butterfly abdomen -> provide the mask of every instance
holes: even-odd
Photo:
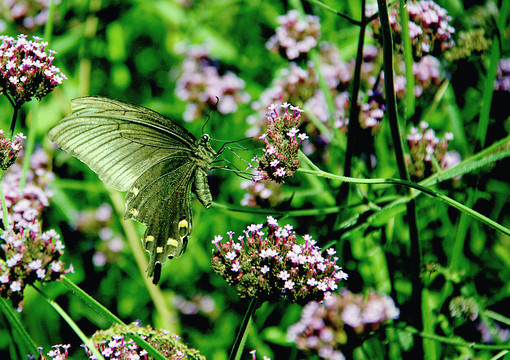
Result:
[[[212,196],[209,187],[207,177],[207,172],[201,168],[197,168],[194,179],[194,191],[197,197],[204,207],[207,209],[211,206],[212,200]]]

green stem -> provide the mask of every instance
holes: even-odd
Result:
[[[361,26],[362,22],[356,20],[344,14],[343,14],[327,5],[320,1],[316,0],[307,0],[311,3],[313,3],[321,7],[326,10],[331,12],[339,16],[353,24],[359,26]]]
[[[19,110],[19,106],[12,102],[11,102],[13,105],[13,114],[11,122],[9,138],[11,138],[12,139],[14,132],[17,120]],[[9,96],[8,98],[10,99]]]
[[[361,15],[360,31],[358,39],[357,55],[352,83],[351,102],[349,113],[349,120],[346,155],[344,169],[344,173],[347,177],[351,175],[351,167],[352,158],[356,150],[361,150],[362,136],[362,132],[359,120],[360,107],[358,101],[361,79],[361,69],[363,61],[363,55],[364,39],[367,25],[365,13],[366,0],[362,0]],[[342,196],[342,192],[340,192],[338,196]]]
[[[387,5],[385,0],[378,0],[379,17],[381,25],[381,31],[383,39],[383,57],[385,93],[387,112],[399,174],[400,179],[409,180],[409,174],[405,164],[403,145],[398,118],[394,85],[393,44]],[[421,244],[419,240],[416,218],[416,206],[414,200],[411,200],[406,204],[409,227],[410,241],[410,254],[411,274],[413,286],[412,291],[412,306],[411,313],[420,314],[421,310],[422,295],[422,284],[420,275],[422,260],[422,253]],[[412,316],[412,321],[418,329],[423,327],[421,316]],[[422,344],[417,343],[415,347],[417,352],[417,356],[421,358]]]
[[[466,348],[481,350],[488,350],[493,351],[502,350],[506,350],[510,349],[510,344],[502,345],[492,345],[482,344],[474,342],[466,342],[462,340],[459,340],[445,337],[430,333],[422,332],[412,327],[408,326],[403,330],[412,334],[416,334],[423,338],[433,340],[438,342]]]
[[[249,330],[253,315],[260,304],[258,298],[252,297],[240,328],[235,340],[235,342],[230,353],[229,360],[237,360],[241,359],[241,357]]]
[[[7,231],[9,228],[9,216],[5,199],[5,196],[2,190],[1,183],[2,180],[5,172],[4,170],[0,170],[0,197],[2,208],[2,221],[4,230]]]
[[[405,118],[408,119],[414,115],[415,111],[415,102],[414,89],[415,85],[413,67],[413,51],[409,31],[409,16],[405,1],[399,1],[401,23],[402,29],[401,36],[402,36],[404,51],[405,72],[406,80],[405,107],[406,111]]]
[[[96,312],[111,323],[112,325],[117,324],[126,325],[126,324],[93,298],[66,277],[64,275],[59,282],[79,298],[87,305]],[[147,351],[153,357],[158,360],[166,360],[166,358],[146,341],[139,336],[135,334],[128,334],[136,343]]]
[[[33,101],[30,105],[30,116],[31,122],[28,131],[27,142],[24,151],[23,161],[22,168],[22,172],[19,183],[19,190],[23,193],[27,178],[27,175],[31,165],[31,156],[34,152],[36,136],[37,119],[38,117],[39,103]]]
[[[37,354],[38,350],[36,345],[26,330],[11,306],[7,303],[5,299],[0,298],[0,309],[7,319],[10,325],[14,331],[16,331],[19,337],[16,337],[17,340],[21,340],[25,344],[27,351],[26,353]]]
[[[79,327],[65,311],[62,307],[59,306],[56,302],[51,299],[38,288],[34,286],[34,287],[39,293],[55,310],[66,322],[78,336],[87,347],[94,355],[96,359],[105,360],[102,356],[94,345],[94,344],[82,331]]]
[[[434,191],[424,186],[406,180],[389,178],[387,179],[368,179],[352,178],[328,173],[321,170],[320,171],[303,169],[298,169],[299,172],[331,179],[360,184],[392,185],[397,185],[418,190],[432,197],[442,201],[451,206],[471,216],[477,220],[510,237],[510,229],[505,227],[472,209],[440,193]],[[414,197],[414,194],[410,194],[410,198]]]

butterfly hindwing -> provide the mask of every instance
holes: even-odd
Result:
[[[149,265],[147,271],[154,283],[158,282],[162,263],[168,258],[180,256],[184,252],[192,227],[192,215],[190,201],[190,196],[192,189],[206,209],[210,206],[212,199],[207,180],[207,170],[217,154],[209,143],[209,137],[205,134],[198,140],[184,128],[152,110],[120,101],[99,97],[87,97],[72,100],[72,112],[63,119],[49,131],[49,137],[61,147],[86,164],[107,184],[119,190],[129,190],[126,196],[126,212],[124,217],[144,223],[148,227],[142,239],[143,245],[150,255]]]

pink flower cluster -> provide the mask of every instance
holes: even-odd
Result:
[[[296,59],[303,54],[307,53],[316,46],[320,37],[320,27],[319,18],[315,16],[307,15],[301,20],[298,10],[291,10],[285,15],[279,16],[277,20],[280,25],[276,30],[276,34],[270,38],[266,45],[270,51],[279,52],[284,56],[290,60]]]
[[[34,151],[31,158],[29,171],[27,173],[26,183],[23,189],[19,188],[20,181],[23,172],[22,167],[22,155],[18,157],[17,161],[12,165],[4,175],[0,184],[5,197],[9,218],[14,224],[14,228],[19,229],[30,227],[38,226],[38,222],[34,222],[35,219],[39,218],[43,209],[49,205],[49,199],[53,194],[48,185],[54,179],[54,174],[48,170],[48,155],[41,149],[39,148]],[[0,218],[4,216],[0,210]]]
[[[280,227],[277,220],[268,215],[267,220],[267,234],[262,232],[263,224],[252,224],[244,231],[244,235],[238,237],[237,242],[233,238],[233,232],[228,233],[229,239],[226,243],[222,243],[223,237],[219,235],[212,241],[216,248],[213,252],[212,265],[213,269],[231,285],[236,286],[240,297],[256,297],[262,301],[275,301],[282,297],[290,301],[303,305],[312,300],[321,301],[338,288],[337,282],[347,279],[347,274],[336,264],[335,250],[331,248],[326,250],[327,256],[323,256],[320,248],[315,245],[315,241],[308,235],[303,236],[305,244],[298,244],[296,235],[291,225]]]
[[[269,112],[267,118],[269,125],[267,132],[259,137],[264,140],[266,144],[264,151],[264,155],[259,159],[257,157],[253,160],[258,162],[258,166],[255,170],[259,172],[252,178],[254,182],[269,179],[279,183],[292,176],[299,166],[298,153],[299,147],[304,140],[308,139],[308,135],[299,132],[298,128],[300,124],[300,116],[302,110],[288,103],[284,103],[281,107],[286,112],[281,116],[276,109],[278,105],[272,104],[269,108]]]
[[[497,91],[510,92],[510,58],[504,58],[499,60],[497,71],[497,77],[495,81],[494,89]]]
[[[244,91],[245,85],[244,81],[231,72],[220,75],[217,68],[209,58],[209,48],[205,46],[196,46],[188,48],[187,57],[183,64],[182,73],[177,82],[175,91],[177,96],[182,100],[187,102],[186,110],[183,115],[184,121],[191,121],[195,119],[200,118],[208,107],[217,109],[221,114],[228,114],[236,112],[239,104],[246,103],[250,100],[248,93]]]
[[[300,349],[318,354],[323,359],[341,360],[345,358],[341,351],[341,347],[358,339],[353,338],[377,329],[381,323],[399,317],[399,311],[390,297],[371,291],[367,294],[354,294],[347,290],[343,290],[340,295],[334,294],[320,304],[316,302],[310,302],[303,308],[300,321],[288,328],[288,338],[296,343]]]
[[[33,41],[28,41],[26,35],[18,35],[17,39],[7,36],[0,36],[2,43],[0,46],[0,94],[4,94],[10,97],[15,106],[19,107],[24,103],[30,101],[33,96],[39,100],[50,92],[66,78],[59,68],[53,65],[55,51],[49,50],[47,54],[45,50],[47,44],[41,38],[35,37]]]
[[[27,138],[21,133],[15,135],[14,139],[11,143],[11,140],[6,138],[3,130],[0,130],[0,170],[7,170],[16,160],[22,148],[21,141]]]
[[[428,54],[436,56],[453,47],[454,43],[451,35],[456,31],[450,24],[452,18],[448,15],[446,10],[442,8],[433,1],[427,0],[411,0],[406,2],[406,8],[409,15],[409,21],[408,25],[415,58],[419,59],[423,56]],[[389,8],[389,17],[391,26],[394,33],[395,45],[402,50],[402,40],[401,36],[402,30],[401,22],[399,14],[399,5],[396,3]],[[371,22],[374,33],[378,35],[380,32],[380,24],[379,19]],[[370,16],[377,11],[377,6],[369,5],[366,10]]]
[[[15,307],[21,312],[22,306],[23,294],[25,287],[39,281],[43,283],[60,279],[63,274],[73,271],[72,266],[68,269],[64,269],[64,263],[59,259],[63,254],[64,245],[59,239],[59,235],[53,230],[51,230],[41,233],[39,224],[33,223],[29,227],[18,230],[5,231],[0,237],[6,242],[0,246],[3,253],[1,257],[0,264],[1,271],[0,276],[0,295],[5,298],[11,299]]]
[[[457,165],[461,160],[460,155],[454,151],[447,151],[448,144],[453,138],[453,134],[449,132],[445,133],[443,140],[437,137],[433,129],[430,129],[427,122],[422,121],[419,125],[420,129],[411,126],[410,133],[407,137],[410,152],[410,156],[406,156],[406,161],[411,175],[419,179],[426,177],[438,170],[434,165],[435,160],[440,169],[445,169]]]

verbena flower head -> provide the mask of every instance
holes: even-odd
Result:
[[[33,30],[38,27],[43,25],[47,22],[49,13],[48,8],[51,2],[47,0],[33,0],[15,1],[11,0],[9,1],[4,1],[0,2],[0,14],[9,22],[16,24],[17,27],[23,30]],[[54,0],[53,2],[55,5],[60,3],[60,0]],[[57,10],[58,7],[54,6]]]
[[[303,141],[309,137],[306,134],[299,131],[301,109],[286,103],[280,106],[285,111],[282,116],[277,109],[277,105],[273,104],[269,107],[269,112],[266,117],[269,123],[267,132],[260,136],[266,143],[264,154],[260,159],[256,159],[258,166],[256,169],[259,173],[254,176],[253,180],[258,181],[266,179],[270,179],[278,183],[284,182],[284,180],[292,176],[299,166],[298,153],[299,147]]]
[[[25,185],[23,189],[18,188],[23,171],[22,167],[23,151],[14,164],[7,170],[2,179],[0,185],[5,196],[6,200],[6,205],[9,216],[9,221],[14,224],[14,228],[19,229],[30,227],[38,226],[38,222],[34,222],[35,219],[39,218],[44,208],[49,205],[49,200],[53,193],[48,186],[54,176],[52,172],[48,170],[48,156],[42,149],[37,148],[32,155]],[[4,213],[0,210],[0,219]]]
[[[239,104],[246,103],[250,100],[248,93],[244,91],[245,85],[244,81],[231,72],[227,72],[221,76],[213,61],[209,59],[209,48],[206,46],[195,46],[187,48],[187,57],[183,64],[182,73],[177,81],[175,91],[177,96],[182,100],[187,102],[186,110],[183,115],[184,120],[191,121],[201,117],[207,108],[216,108],[221,114],[228,114],[236,112]]]
[[[280,25],[276,30],[276,34],[270,38],[266,45],[268,49],[275,52],[279,52],[290,60],[296,59],[301,55],[307,53],[316,46],[320,37],[320,27],[319,18],[315,16],[306,15],[304,19],[301,19],[297,10],[290,10],[286,15],[280,16],[277,20]]]
[[[347,275],[336,263],[338,259],[333,249],[328,249],[323,257],[320,247],[315,246],[315,241],[308,235],[303,236],[304,244],[298,244],[296,235],[291,225],[279,226],[277,220],[269,216],[267,220],[267,233],[262,232],[263,224],[253,224],[243,231],[243,235],[234,240],[233,232],[228,233],[229,239],[223,242],[223,237],[219,235],[212,241],[216,248],[213,252],[212,265],[214,271],[227,280],[229,284],[237,287],[238,292],[241,297],[256,297],[260,300],[275,301],[282,297],[290,301],[303,305],[312,300],[321,301],[338,288],[337,282],[347,279]]]
[[[433,163],[436,161],[440,168],[445,169],[454,166],[461,162],[460,155],[454,151],[447,151],[448,145],[453,138],[453,134],[448,132],[443,135],[445,136],[441,139],[437,137],[433,129],[430,129],[428,123],[421,121],[419,129],[411,126],[410,133],[407,137],[410,152],[410,156],[406,156],[406,161],[410,172],[415,178],[420,179],[430,175],[437,170]]]
[[[241,188],[246,191],[240,203],[242,206],[268,208],[273,208],[283,201],[282,190],[282,185],[268,180],[264,180],[256,182],[250,180],[241,181]]]
[[[427,54],[436,56],[449,49],[454,45],[452,34],[456,31],[450,24],[452,18],[448,15],[446,10],[442,8],[433,1],[423,0],[421,1],[411,0],[406,2],[406,8],[409,15],[409,33],[413,49],[413,54],[417,60]],[[389,19],[394,35],[395,43],[398,49],[402,51],[403,49],[401,33],[402,29],[399,13],[399,5],[396,3],[389,8]],[[380,34],[380,27],[379,18],[370,23],[376,35]],[[376,12],[378,8],[367,5],[368,15]]]
[[[321,304],[314,302],[310,302],[303,308],[300,321],[288,329],[288,338],[296,343],[300,349],[318,354],[323,359],[345,359],[340,349],[349,342],[358,340],[359,335],[365,334],[378,328],[380,324],[388,320],[395,319],[399,317],[399,311],[390,297],[372,291],[367,294],[354,294],[347,290],[343,290],[340,295],[333,294]]]
[[[22,133],[16,134],[12,143],[10,139],[5,138],[5,134],[3,130],[0,130],[0,170],[7,170],[10,166],[14,164],[22,148],[21,141],[27,138]]]
[[[50,92],[66,78],[59,68],[53,65],[54,56],[55,52],[51,50],[45,51],[47,43],[43,42],[41,38],[36,37],[29,41],[26,35],[18,35],[17,39],[5,35],[0,37],[2,43],[0,46],[0,94],[4,94],[10,96],[16,107],[20,107],[23,103],[30,101],[33,96],[39,100]]]
[[[22,307],[23,293],[26,286],[31,285],[38,281],[45,283],[60,279],[63,274],[72,271],[72,266],[65,270],[64,263],[59,259],[63,254],[64,245],[59,239],[59,235],[53,230],[51,230],[41,233],[39,224],[32,223],[31,226],[17,230],[5,231],[0,237],[4,240],[1,246],[2,252],[0,263],[0,292],[1,296],[12,300],[14,306],[20,311]]]
[[[167,330],[161,329],[154,330],[149,326],[142,327],[138,321],[129,325],[115,325],[110,329],[98,331],[92,336],[92,340],[96,345],[97,348],[106,360],[123,359],[138,359],[142,360],[149,359],[154,359],[144,349],[140,347],[128,336],[131,334],[136,334],[146,341],[162,354],[166,359],[177,360],[185,359],[206,360],[205,356],[201,355],[198,350],[186,346],[178,335],[170,334]],[[92,353],[85,347],[90,359],[94,358]]]
[[[510,58],[504,58],[499,60],[497,71],[497,77],[495,81],[494,90],[507,92],[510,91]]]

